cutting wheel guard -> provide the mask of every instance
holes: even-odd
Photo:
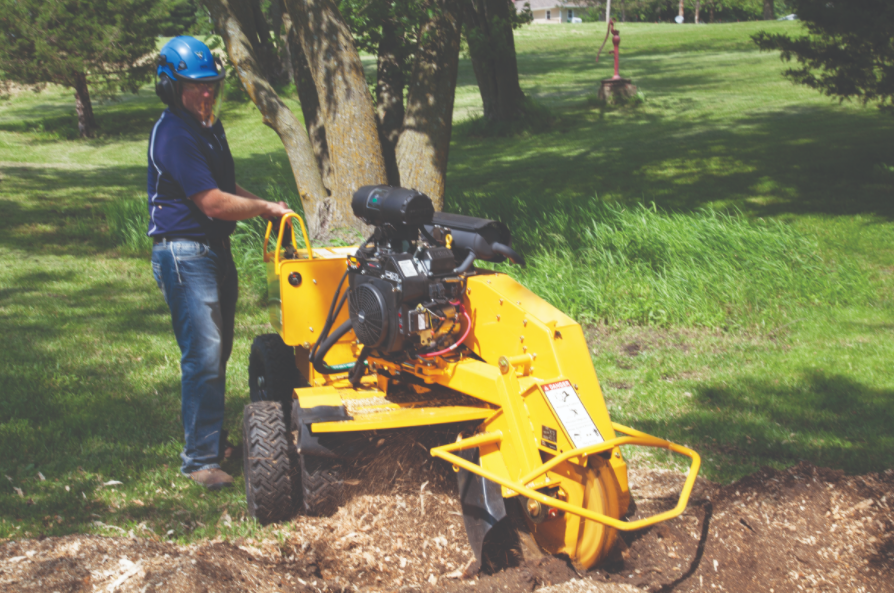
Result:
[[[431,449],[431,455],[445,460],[472,473],[492,481],[508,489],[553,508],[624,531],[635,531],[677,517],[685,510],[700,467],[700,455],[688,448],[613,422],[613,429],[625,435],[599,444],[567,451],[536,468],[517,482],[504,478],[454,454],[453,451],[465,450],[488,444],[502,443],[503,436],[500,431],[483,433],[449,444]],[[625,522],[557,499],[525,486],[568,459],[601,453],[623,445],[631,445],[661,448],[689,457],[692,461],[677,505],[671,510],[632,522]]]

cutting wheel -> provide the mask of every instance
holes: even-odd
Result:
[[[617,531],[602,524],[570,514],[565,513],[536,524],[527,517],[528,526],[536,542],[547,552],[553,554],[566,553],[578,567],[587,569],[601,561],[611,550],[617,536]],[[616,518],[621,516],[620,489],[614,473],[608,464],[601,463],[595,468],[582,468],[568,465],[563,472],[567,478],[563,480],[560,496],[570,503],[578,504],[591,511]],[[574,480],[568,480],[567,476],[574,476]]]

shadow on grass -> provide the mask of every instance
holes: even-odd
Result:
[[[768,463],[777,467],[791,466],[804,459],[816,465],[843,470],[851,474],[885,471],[894,465],[894,390],[871,387],[845,376],[821,370],[806,369],[795,385],[782,385],[771,377],[748,377],[737,380],[733,386],[728,383],[707,385],[695,392],[697,409],[682,415],[671,424],[643,422],[637,427],[667,435],[670,440],[689,444],[702,455],[705,477],[729,481],[741,477]]]
[[[725,125],[696,125],[634,110],[600,122],[599,114],[588,110],[565,113],[553,132],[532,138],[511,141],[466,139],[463,146],[451,151],[451,172],[462,181],[448,186],[447,204],[453,191],[517,195],[578,197],[611,196],[630,201],[653,201],[660,206],[677,211],[691,211],[708,206],[734,207],[753,215],[810,214],[875,214],[889,219],[894,217],[894,180],[876,173],[878,162],[894,162],[894,149],[889,141],[894,122],[829,107],[804,106],[768,113],[746,114]]]
[[[123,139],[131,139],[148,135],[165,106],[154,96],[154,92],[145,89],[136,95],[124,95],[112,100],[95,100],[93,107],[98,128],[96,138],[81,140],[92,146],[105,146]],[[79,134],[74,99],[69,103],[52,103],[28,104],[14,108],[8,115],[14,116],[0,119],[0,131],[35,133],[29,140],[38,144],[49,144],[64,140],[79,140]]]

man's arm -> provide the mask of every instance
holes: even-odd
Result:
[[[293,211],[283,202],[272,202],[264,200],[248,192],[237,185],[237,194],[224,192],[217,188],[196,193],[189,197],[206,216],[220,220],[235,221],[245,220],[257,216],[262,216],[266,218],[277,218]]]
[[[264,199],[241,187],[237,182],[236,187],[235,195],[244,198],[256,200],[262,200]]]

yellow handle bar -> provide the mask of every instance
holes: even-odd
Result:
[[[557,456],[533,470],[520,481],[515,482],[497,475],[472,462],[452,454],[451,451],[463,450],[493,443],[500,443],[503,437],[500,431],[484,433],[449,444],[431,449],[432,456],[441,458],[474,474],[478,475],[545,505],[624,531],[634,531],[677,517],[685,510],[700,467],[700,456],[693,450],[624,426],[613,422],[614,430],[626,435],[598,444],[571,450]],[[626,522],[565,502],[524,486],[571,457],[587,456],[607,451],[622,445],[633,445],[662,448],[684,455],[692,459],[687,478],[683,486],[679,500],[674,509],[632,522]]]
[[[290,218],[295,218],[299,221],[308,254],[308,259],[313,259],[313,252],[304,221],[297,213],[289,213],[281,218],[278,233],[276,245],[276,249],[274,253],[274,262],[277,267],[279,265],[283,238],[286,223]],[[263,261],[268,262],[270,253],[267,249],[273,225],[273,221],[268,221],[267,227],[263,244]],[[291,240],[293,246],[297,251],[297,242],[296,244],[293,228]]]

